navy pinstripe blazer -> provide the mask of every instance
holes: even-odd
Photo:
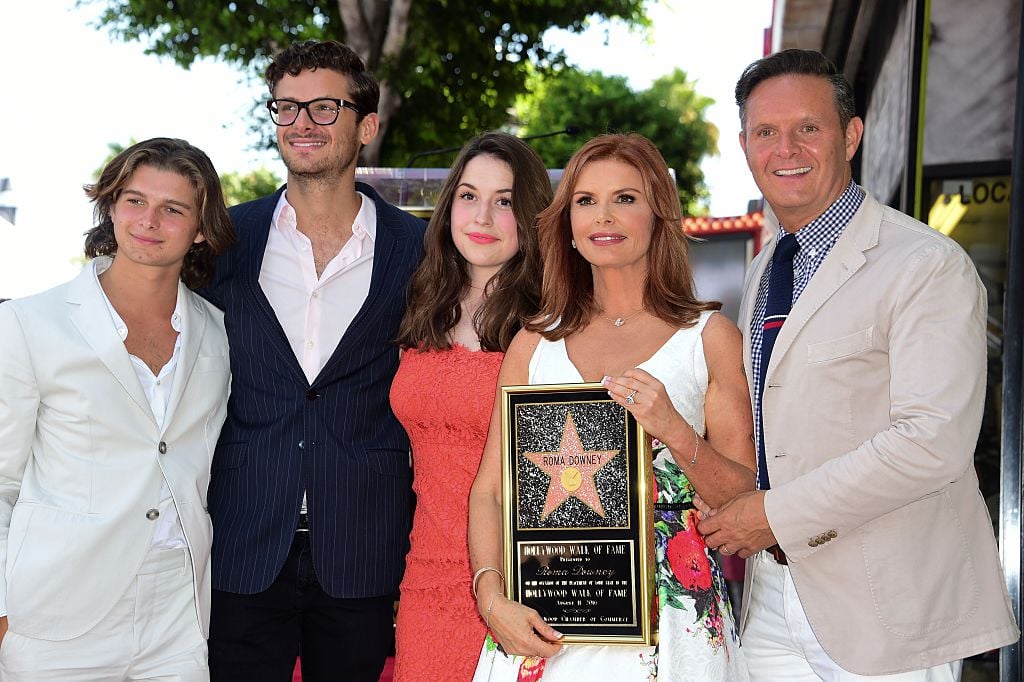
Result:
[[[405,307],[407,282],[421,259],[425,222],[391,206],[366,184],[357,183],[357,189],[376,202],[377,224],[371,280],[368,296],[322,371],[310,386],[258,281],[273,212],[282,191],[230,209],[240,242],[218,259],[214,281],[203,294],[225,311],[232,379],[227,418],[216,449],[208,498],[214,529],[212,560],[214,589],[249,595],[267,589],[279,573],[293,541],[303,493],[307,493],[313,560],[318,580],[326,592],[335,597],[365,597],[395,593],[403,573],[408,541],[410,514],[409,440],[389,406],[389,389],[399,361],[394,341]]]

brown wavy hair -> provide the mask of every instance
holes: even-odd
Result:
[[[474,315],[473,326],[480,339],[481,348],[490,351],[505,351],[524,321],[538,312],[541,269],[536,228],[536,216],[548,203],[552,195],[551,183],[543,163],[535,151],[517,137],[502,132],[486,132],[471,139],[461,150],[441,190],[425,235],[423,260],[411,279],[407,311],[400,327],[398,341],[400,347],[441,350],[451,348],[449,333],[461,319],[461,303],[470,285],[469,269],[465,260],[456,247],[451,235],[451,210],[457,186],[469,161],[480,155],[491,156],[508,164],[513,174],[512,208],[517,224],[518,252],[487,282],[484,300]]]
[[[274,56],[265,73],[265,80],[273,98],[276,86],[285,75],[297,76],[304,70],[328,69],[348,77],[350,85],[349,95],[353,103],[358,109],[357,122],[362,120],[367,114],[377,112],[379,101],[379,85],[374,76],[367,70],[363,61],[349,46],[334,40],[321,41],[309,40],[292,44]]]
[[[523,326],[551,340],[564,338],[584,328],[596,313],[592,267],[577,250],[571,247],[572,233],[570,213],[572,197],[582,169],[591,161],[612,159],[627,163],[638,170],[643,180],[643,189],[654,214],[654,225],[647,257],[648,272],[644,285],[643,303],[648,311],[668,324],[682,328],[694,325],[702,311],[721,309],[721,303],[700,301],[696,297],[692,271],[689,263],[687,239],[682,229],[682,214],[678,193],[665,161],[653,143],[641,134],[602,134],[585,143],[569,160],[552,202],[538,217],[538,231],[544,268],[540,311]]]
[[[204,236],[204,241],[192,245],[185,255],[180,278],[192,290],[208,284],[213,272],[214,257],[224,251],[236,241],[236,234],[226,207],[219,177],[211,161],[203,151],[183,140],[170,138],[153,138],[132,145],[113,158],[102,171],[97,183],[84,185],[85,193],[94,204],[95,227],[86,232],[84,250],[86,257],[116,256],[117,247],[111,215],[111,210],[137,168],[145,166],[176,173],[187,179],[195,192],[198,206],[199,233]]]

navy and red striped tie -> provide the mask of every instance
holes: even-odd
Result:
[[[764,412],[761,408],[765,385],[766,373],[776,339],[792,307],[793,287],[793,259],[800,247],[794,234],[787,233],[779,240],[773,255],[769,279],[761,348],[759,392],[758,401],[759,411]],[[758,421],[759,435],[757,470],[757,487],[761,490],[771,489],[766,462],[764,439],[763,418],[759,415]]]

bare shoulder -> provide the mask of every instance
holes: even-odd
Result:
[[[705,356],[711,375],[721,375],[723,371],[733,372],[742,369],[742,335],[737,326],[723,314],[719,313],[710,316],[701,334]]]
[[[707,352],[709,346],[714,346],[720,344],[740,344],[742,341],[742,336],[737,326],[722,313],[715,313],[709,317],[702,332],[702,338]]]
[[[500,373],[501,383],[505,385],[518,384],[523,384],[527,382],[529,365],[531,359],[542,338],[540,334],[522,329],[516,335],[511,342],[505,354]]]

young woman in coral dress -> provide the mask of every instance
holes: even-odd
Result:
[[[408,309],[400,330],[401,362],[391,390],[392,407],[411,439],[417,503],[397,616],[395,681],[470,680],[486,629],[474,606],[467,546],[468,493],[481,458],[503,353],[524,320],[537,312],[541,272],[535,229],[536,214],[548,204],[553,192],[543,162],[527,144],[508,134],[491,132],[474,138],[463,147],[442,189],[426,233],[424,260],[411,281]]]
[[[654,451],[656,494],[654,526],[660,637],[658,647],[559,645],[560,634],[530,608],[504,598],[500,571],[502,543],[500,449],[500,411],[496,411],[470,502],[470,551],[474,569],[479,572],[478,607],[491,627],[475,674],[478,681],[542,680],[546,682],[597,680],[624,682],[740,681],[748,679],[721,571],[696,529],[695,492],[712,506],[754,486],[751,406],[742,369],[740,332],[713,305],[696,298],[682,229],[678,195],[662,156],[650,141],[640,135],[605,135],[587,142],[569,161],[553,202],[537,220],[544,270],[541,310],[512,341],[498,377],[500,385],[603,382],[613,399],[627,409],[656,441]]]

